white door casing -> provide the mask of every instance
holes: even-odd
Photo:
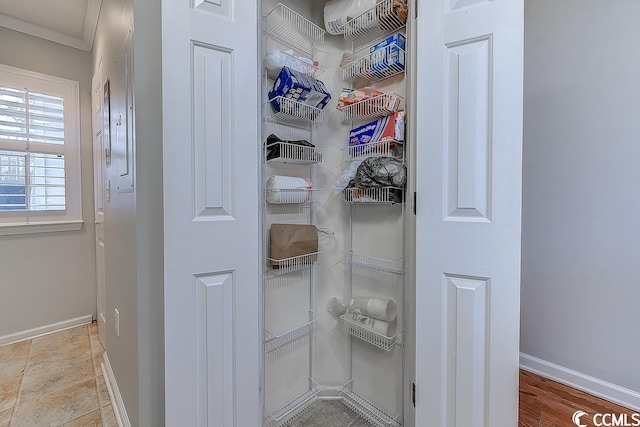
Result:
[[[103,96],[102,63],[101,61],[92,80],[92,107],[93,151],[94,191],[94,201],[96,248],[97,297],[97,324],[100,341],[106,348],[106,330],[105,271],[106,255],[105,248],[104,215],[105,185],[104,178],[105,156],[103,142]]]
[[[260,371],[262,352],[260,270],[259,138],[258,9],[257,1],[205,0],[178,1],[162,0],[163,152],[165,275],[165,408],[166,426],[229,426],[248,427],[261,425]]]
[[[521,183],[523,53],[523,0],[421,0],[419,6],[417,48],[417,119],[416,318],[416,426],[512,427],[518,424],[518,391]]]

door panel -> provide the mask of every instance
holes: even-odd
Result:
[[[260,303],[260,248],[259,143],[258,2],[235,2],[228,0],[197,0],[180,2],[164,0],[162,4],[163,16],[163,113],[165,285],[165,324],[166,426],[259,426],[262,418],[260,394],[261,326]]]
[[[523,0],[427,0],[420,4],[417,44],[417,136],[416,301],[416,425],[445,426],[511,427],[517,424],[518,391],[520,245],[522,121]]]

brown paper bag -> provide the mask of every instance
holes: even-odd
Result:
[[[318,252],[318,232],[315,225],[295,224],[272,224],[270,232],[270,253],[271,263],[273,268],[279,268],[279,264],[278,260],[281,260],[294,257]]]

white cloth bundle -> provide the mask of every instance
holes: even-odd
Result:
[[[335,35],[345,33],[343,28],[347,21],[356,17],[375,7],[376,5],[376,0],[332,0],[324,5],[324,16],[325,28],[328,33]],[[364,21],[371,21],[375,26],[377,23],[373,9],[371,18]]]
[[[350,300],[346,309],[350,312],[358,313],[358,314],[387,322],[392,322],[396,319],[397,311],[397,305],[393,300],[373,297],[355,297]]]
[[[346,314],[347,319],[357,324],[382,335],[387,337],[391,337],[395,336],[396,332],[396,328],[397,324],[395,320],[393,322],[389,322],[374,318],[360,315],[356,312]]]
[[[303,203],[311,201],[311,195],[312,182],[304,178],[288,176],[274,175],[269,177],[266,184],[267,190],[266,198],[268,203],[274,204]]]

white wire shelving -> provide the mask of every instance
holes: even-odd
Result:
[[[400,333],[390,337],[377,332],[361,324],[349,319],[349,313],[340,316],[344,330],[352,336],[376,347],[388,352],[396,345],[398,339],[402,334]]]
[[[265,68],[267,71],[268,78],[275,80],[283,66],[286,66],[292,69],[300,72],[308,76],[316,78],[325,72],[319,66],[309,59],[303,56],[299,56],[283,51],[278,52],[282,61],[281,66],[273,67],[267,66],[267,61],[265,58]]]
[[[359,48],[371,40],[375,40],[397,31],[405,27],[408,13],[406,1],[390,0],[382,0],[373,7],[346,23],[344,27],[344,35],[345,39],[352,41],[355,47]]]
[[[281,259],[266,258],[271,268],[267,273],[268,275],[275,276],[285,274],[291,272],[309,268],[317,262],[318,258],[322,251],[311,253],[293,257]]]
[[[341,148],[341,150],[347,154],[350,159],[358,159],[370,157],[390,157],[403,158],[404,154],[403,146],[403,142],[389,138],[373,142]]]
[[[402,193],[405,189],[394,187],[383,187],[361,188],[353,187],[351,188],[346,188],[343,192],[344,201],[348,203],[359,203],[382,204],[389,204],[402,203],[403,201]],[[398,201],[398,195],[402,196]]]
[[[273,150],[279,154],[269,159],[266,153],[265,155],[267,163],[292,164],[303,165],[310,165],[320,163],[323,161],[323,151],[314,147],[305,146],[286,142],[276,142],[268,146],[266,150]]]
[[[354,61],[346,64],[342,67],[343,79],[354,83],[359,86],[375,81],[379,81],[405,72],[405,50],[393,43],[374,52],[365,54]]]
[[[369,98],[365,100],[346,106],[342,108],[342,122],[348,122],[354,120],[376,119],[391,115],[396,112],[403,110],[405,102],[404,98],[394,93],[386,93],[381,95]]]
[[[402,422],[403,414],[401,413],[394,417],[388,414],[360,395],[356,392],[350,389],[343,388],[340,392],[341,398],[345,405],[374,425],[380,427],[398,427],[402,426]]]
[[[265,340],[264,344],[266,353],[274,351],[294,342],[299,339],[305,337],[311,333],[316,322],[322,318],[316,316],[314,319],[306,323],[288,331],[278,335],[274,335],[265,329]]]
[[[264,427],[283,427],[289,424],[291,421],[305,413],[313,402],[315,402],[321,389],[313,380],[310,380],[313,386],[308,390],[302,393],[290,401],[274,412],[270,412],[265,409]]]
[[[269,100],[268,105],[266,107],[270,112],[269,120],[273,120],[293,126],[305,128],[309,126],[315,126],[323,123],[324,117],[323,110],[283,96],[278,96]]]
[[[294,189],[269,189],[265,190],[266,194],[266,199],[269,204],[309,204],[318,202],[323,189],[303,188],[305,189],[292,188]]]
[[[324,43],[325,30],[316,25],[298,13],[281,3],[279,3],[265,16],[266,30],[267,35],[301,51],[309,55],[313,54],[317,45]]]
[[[346,264],[354,267],[372,271],[390,274],[400,275],[404,275],[404,258],[394,259],[393,260],[380,258],[364,255],[354,253],[352,249],[342,251],[342,262]]]

